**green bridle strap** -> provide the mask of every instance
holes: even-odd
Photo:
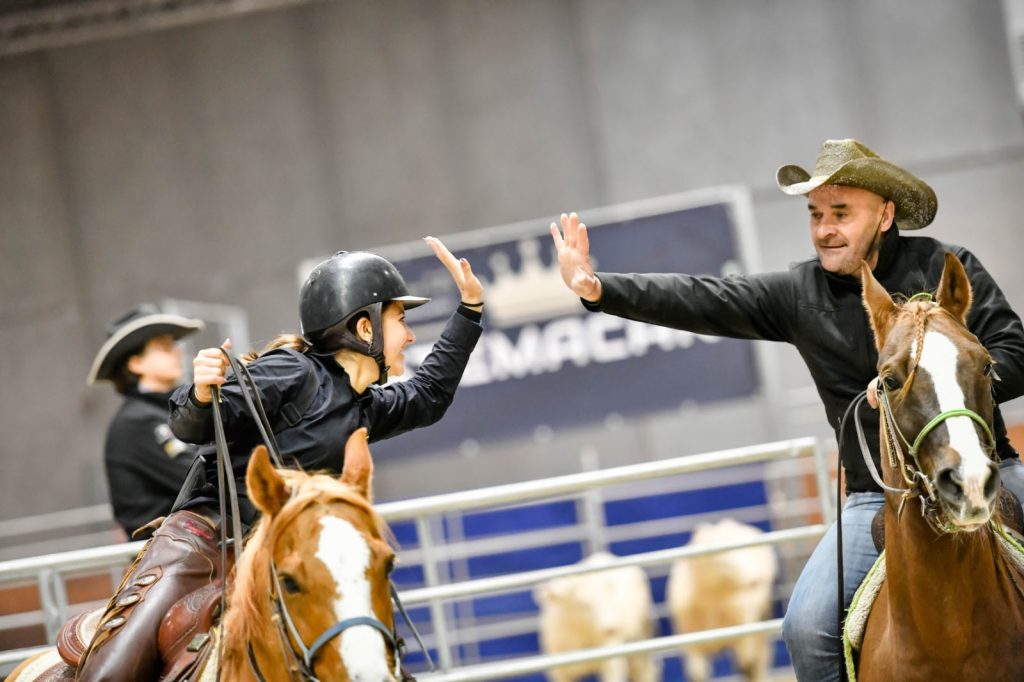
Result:
[[[995,439],[987,422],[978,413],[966,408],[960,408],[949,410],[941,413],[935,417],[924,427],[910,447],[910,453],[916,462],[918,449],[928,434],[946,420],[955,417],[967,417],[981,426],[987,438],[990,449],[994,449],[996,444]]]

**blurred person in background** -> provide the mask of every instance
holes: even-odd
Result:
[[[88,379],[90,385],[108,381],[124,399],[108,428],[105,444],[105,468],[115,521],[129,535],[152,521],[169,513],[195,455],[195,448],[174,437],[168,424],[169,410],[168,399],[182,378],[182,358],[178,340],[203,328],[203,321],[162,313],[153,304],[143,304],[112,321],[108,326],[108,336],[95,358]]]
[[[865,388],[873,407],[878,355],[867,315],[862,304],[861,263],[866,262],[886,291],[909,295],[937,288],[948,250],[963,263],[974,293],[967,324],[991,354],[996,366],[994,425],[999,475],[1005,487],[1024,500],[1024,468],[1009,440],[998,404],[1024,394],[1024,328],[991,275],[969,250],[925,237],[901,237],[900,230],[917,230],[931,223],[937,211],[936,193],[924,182],[897,165],[883,159],[857,140],[827,140],[821,148],[812,174],[794,164],[779,168],[776,179],[781,192],[807,197],[811,240],[817,256],[792,265],[789,271],[725,277],[678,274],[629,274],[595,273],[590,260],[588,231],[575,214],[561,216],[561,226],[551,225],[563,280],[589,310],[707,335],[788,342],[797,347],[812,376],[839,444],[846,475],[847,500],[842,512],[845,609],[878,555],[871,536],[871,521],[884,504],[883,492],[871,477],[860,450],[854,427],[840,431],[846,408]],[[841,679],[837,615],[837,532],[834,523],[816,548],[797,581],[785,618],[783,634],[799,681],[818,682]],[[876,467],[880,449],[878,412],[870,410],[861,416]]]
[[[313,269],[299,293],[300,335],[281,335],[259,353],[251,353],[243,359],[255,383],[286,465],[341,474],[346,441],[357,428],[367,427],[371,441],[392,437],[439,421],[451,404],[470,356],[482,332],[483,288],[466,259],[456,259],[440,241],[430,237],[425,240],[451,275],[462,299],[431,351],[410,379],[387,383],[405,372],[404,350],[416,339],[405,320],[405,311],[430,300],[412,295],[397,268],[384,258],[367,252],[339,252]],[[213,387],[217,385],[230,458],[237,482],[242,526],[255,522],[257,512],[246,496],[245,472],[252,449],[262,441],[235,376],[226,377],[228,362],[219,347],[200,350],[193,362],[195,383],[181,387],[171,396],[171,430],[186,442],[204,444],[205,476],[190,477],[179,506],[162,523],[125,576],[100,620],[99,629],[79,669],[79,681],[157,679],[161,669],[156,639],[161,618],[176,601],[218,577],[220,524],[217,482],[214,449]]]

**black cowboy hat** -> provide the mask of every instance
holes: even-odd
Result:
[[[777,183],[780,190],[789,195],[803,195],[825,184],[848,186],[868,190],[895,203],[895,223],[903,230],[923,228],[932,222],[938,209],[935,192],[926,183],[904,169],[880,157],[862,143],[853,139],[825,141],[819,152],[813,174],[796,165],[783,166],[777,170]]]
[[[108,326],[108,337],[96,355],[89,373],[88,380],[89,385],[110,380],[113,372],[123,361],[135,353],[151,339],[159,336],[170,335],[179,339],[202,329],[205,325],[201,320],[186,318],[178,315],[162,313],[153,304],[143,304],[113,320]]]

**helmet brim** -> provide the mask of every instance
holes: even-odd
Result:
[[[409,295],[405,296],[401,296],[392,299],[388,302],[399,302],[403,303],[405,309],[408,310],[424,304],[430,301],[432,299],[416,296]]]

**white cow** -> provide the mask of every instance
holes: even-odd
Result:
[[[777,572],[777,558],[769,544],[677,560],[671,570],[666,595],[676,632],[680,633],[745,624],[764,620],[770,613],[773,583]],[[688,679],[698,682],[710,679],[712,658],[728,646],[735,651],[739,668],[750,681],[765,681],[770,661],[770,650],[767,635],[754,635],[738,639],[687,647],[683,655]],[[759,529],[726,518],[715,524],[702,524],[696,528],[689,545],[719,544],[751,538],[763,534]]]
[[[643,640],[652,637],[653,621],[653,602],[646,574],[638,567],[619,567],[581,575],[558,578],[537,587],[533,595],[540,607],[539,631],[542,650],[546,653],[556,653]],[[646,656],[634,656],[629,658],[619,658],[552,669],[547,674],[551,682],[571,682],[591,674],[598,674],[601,682],[654,682],[660,668]],[[600,551],[584,560],[583,564],[594,565],[607,564],[614,557]]]

